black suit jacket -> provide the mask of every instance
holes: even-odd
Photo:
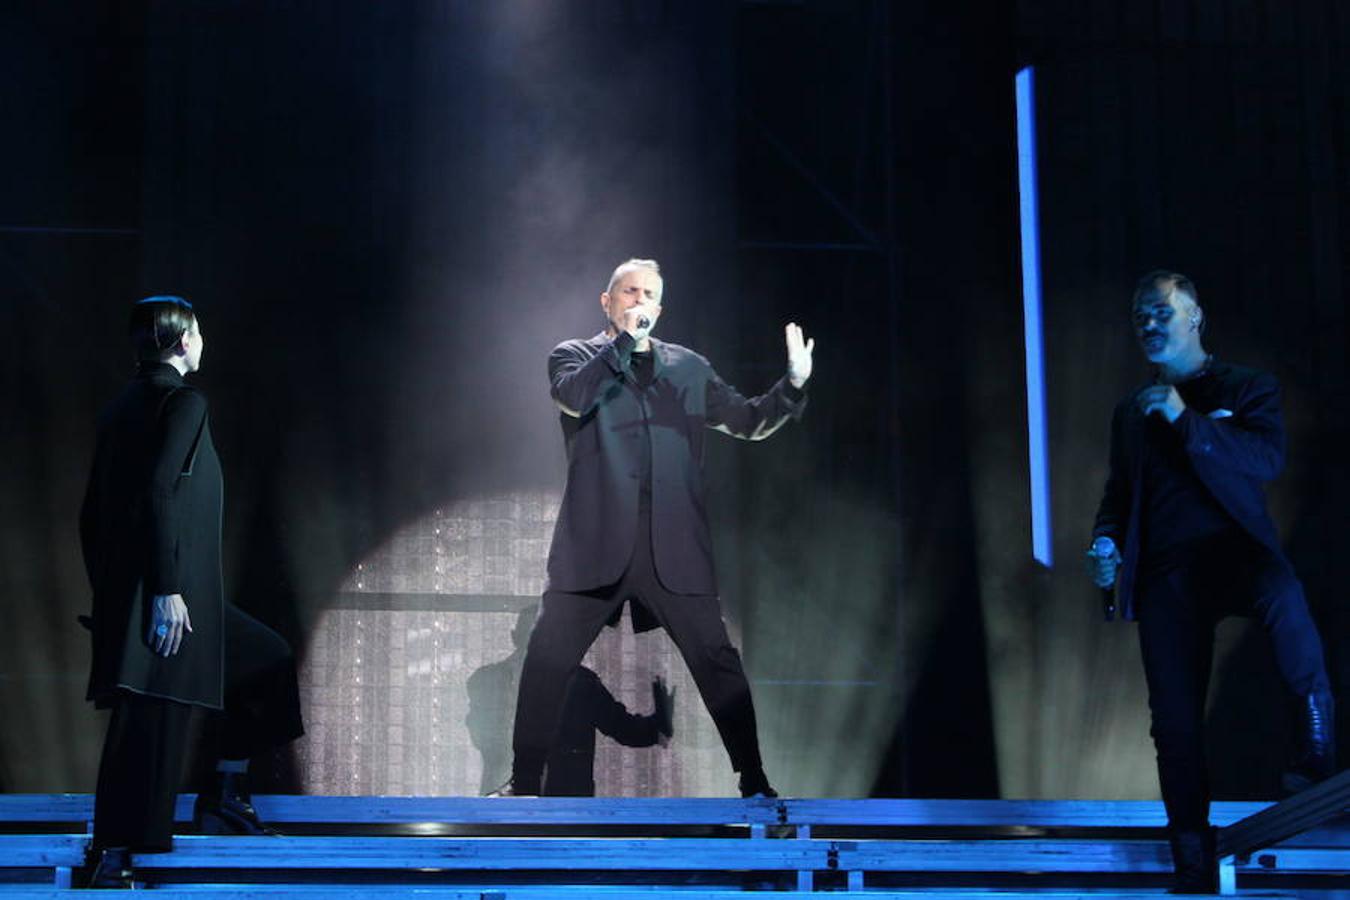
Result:
[[[1285,446],[1278,382],[1272,375],[1258,370],[1224,363],[1214,363],[1207,379],[1177,386],[1188,407],[1173,425],[1198,478],[1239,526],[1278,557],[1284,559],[1274,523],[1267,512],[1264,484],[1277,476],[1284,466]],[[1112,422],[1109,474],[1094,526],[1093,536],[1109,536],[1121,550],[1123,559],[1118,590],[1119,605],[1125,618],[1134,618],[1133,598],[1143,533],[1149,523],[1142,521],[1143,489],[1142,469],[1147,451],[1144,416],[1134,402],[1138,389],[1117,403]]]
[[[221,560],[222,472],[211,438],[205,397],[168,365],[143,365],[135,378],[105,410],[99,420],[97,448],[81,512],[81,539],[87,573],[93,590],[93,653],[88,695],[100,705],[107,705],[119,689],[215,708],[222,707],[223,651],[223,596]],[[183,594],[194,631],[185,634],[178,653],[168,658],[157,656],[146,643],[153,594]]]
[[[548,585],[553,590],[580,592],[616,583],[631,560],[638,513],[644,434],[650,433],[653,553],[658,579],[674,594],[717,594],[711,541],[705,511],[702,466],[705,432],[710,428],[747,440],[763,440],[804,409],[806,397],[792,388],[785,377],[760,397],[745,398],[720,378],[703,356],[681,346],[652,339],[655,377],[645,392],[638,387],[630,370],[633,337],[622,332],[613,340],[605,334],[560,343],[551,353],[548,365],[552,396],[560,408],[568,462],[567,482],[548,557]]]

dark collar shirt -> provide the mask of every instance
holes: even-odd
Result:
[[[1285,462],[1285,442],[1278,381],[1268,372],[1216,361],[1206,374],[1177,386],[1188,407],[1173,424],[1142,413],[1137,404],[1138,387],[1117,403],[1112,421],[1109,471],[1092,534],[1111,538],[1123,556],[1118,589],[1118,603],[1125,617],[1132,618],[1135,578],[1184,545],[1234,526],[1282,559],[1276,527],[1266,508],[1264,485],[1278,475]]]
[[[1144,435],[1141,471],[1143,486],[1141,566],[1149,571],[1170,568],[1171,560],[1185,556],[1185,549],[1227,532],[1240,531],[1238,524],[1200,479],[1187,453],[1181,432],[1159,415],[1150,415],[1143,422]],[[1213,411],[1221,405],[1215,397],[1220,383],[1208,371],[1175,386],[1188,408]]]

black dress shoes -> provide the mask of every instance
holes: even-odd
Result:
[[[210,789],[199,794],[194,805],[193,821],[199,833],[221,835],[275,836],[279,833],[262,822],[252,804],[246,774],[235,772],[215,772]]]
[[[526,775],[519,772],[513,772],[512,777],[500,787],[490,792],[485,796],[492,797],[541,797],[543,776],[542,770],[535,774]]]
[[[1200,830],[1176,830],[1169,835],[1174,867],[1174,880],[1171,894],[1214,894],[1218,892],[1218,871],[1216,853],[1216,831],[1211,826]]]
[[[110,848],[90,849],[79,886],[91,889],[132,889],[134,876],[131,866],[130,851],[126,848]]]
[[[778,794],[771,786],[762,768],[744,771],[740,774],[739,783],[739,788],[742,798],[777,798]]]

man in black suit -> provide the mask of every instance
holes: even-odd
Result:
[[[1201,345],[1205,315],[1192,282],[1176,272],[1156,271],[1140,280],[1133,301],[1133,327],[1145,356],[1156,367],[1153,380],[1117,404],[1112,424],[1109,474],[1095,523],[1089,559],[1095,584],[1108,590],[1119,581],[1117,598],[1125,618],[1137,620],[1163,798],[1167,810],[1178,890],[1208,893],[1216,888],[1213,830],[1208,827],[1209,790],[1204,755],[1203,718],[1216,622],[1233,613],[1256,618],[1268,634],[1284,684],[1298,705],[1297,747],[1283,783],[1294,791],[1334,772],[1333,701],[1319,637],[1300,584],[1282,550],[1265,502],[1264,485],[1281,471],[1285,453],[1278,382],[1267,373],[1214,360]]]
[[[686,348],[650,337],[660,315],[663,283],[656,261],[633,259],[618,265],[599,301],[608,325],[600,335],[560,343],[549,357],[550,393],[559,407],[568,460],[568,477],[548,559],[548,583],[524,661],[514,725],[511,794],[538,795],[568,679],[603,626],[617,622],[625,602],[631,603],[635,629],[665,628],[682,654],[726,746],[743,796],[774,796],[763,769],[750,690],[737,649],[730,643],[721,614],[704,503],[701,467],[706,430],[713,429],[747,440],[762,440],[803,411],[814,346],[794,323],[786,326],[788,372],[766,394],[748,399],[721,380],[706,359]]]

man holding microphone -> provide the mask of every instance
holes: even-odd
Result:
[[[508,794],[538,795],[545,762],[553,742],[567,681],[604,625],[617,623],[625,603],[630,603],[635,630],[664,627],[682,654],[726,746],[743,796],[775,796],[763,769],[750,690],[737,649],[731,644],[721,615],[703,495],[702,463],[705,434],[711,428],[745,440],[763,440],[804,410],[814,345],[794,323],[786,325],[787,373],[765,394],[748,399],[721,380],[705,358],[687,348],[651,337],[662,311],[663,280],[655,260],[631,259],[617,266],[600,298],[606,329],[592,338],[565,341],[552,350],[548,366],[552,397],[559,408],[568,461],[567,481],[548,559],[548,582],[523,665],[513,735],[514,760]]]
[[[1117,403],[1112,423],[1109,475],[1095,521],[1089,564],[1095,584],[1108,592],[1115,584],[1122,615],[1138,622],[1162,795],[1168,816],[1177,891],[1207,893],[1217,889],[1214,834],[1208,823],[1210,796],[1204,750],[1203,721],[1216,624],[1228,614],[1255,617],[1269,636],[1276,663],[1297,712],[1296,749],[1283,781],[1291,792],[1331,775],[1335,768],[1333,702],[1320,639],[1296,575],[1283,552],[1265,504],[1264,485],[1282,470],[1285,452],[1278,383],[1271,374],[1215,360],[1201,345],[1205,316],[1192,281],[1177,272],[1155,271],[1140,280],[1133,298],[1133,326],[1142,351],[1155,369],[1152,381]]]

